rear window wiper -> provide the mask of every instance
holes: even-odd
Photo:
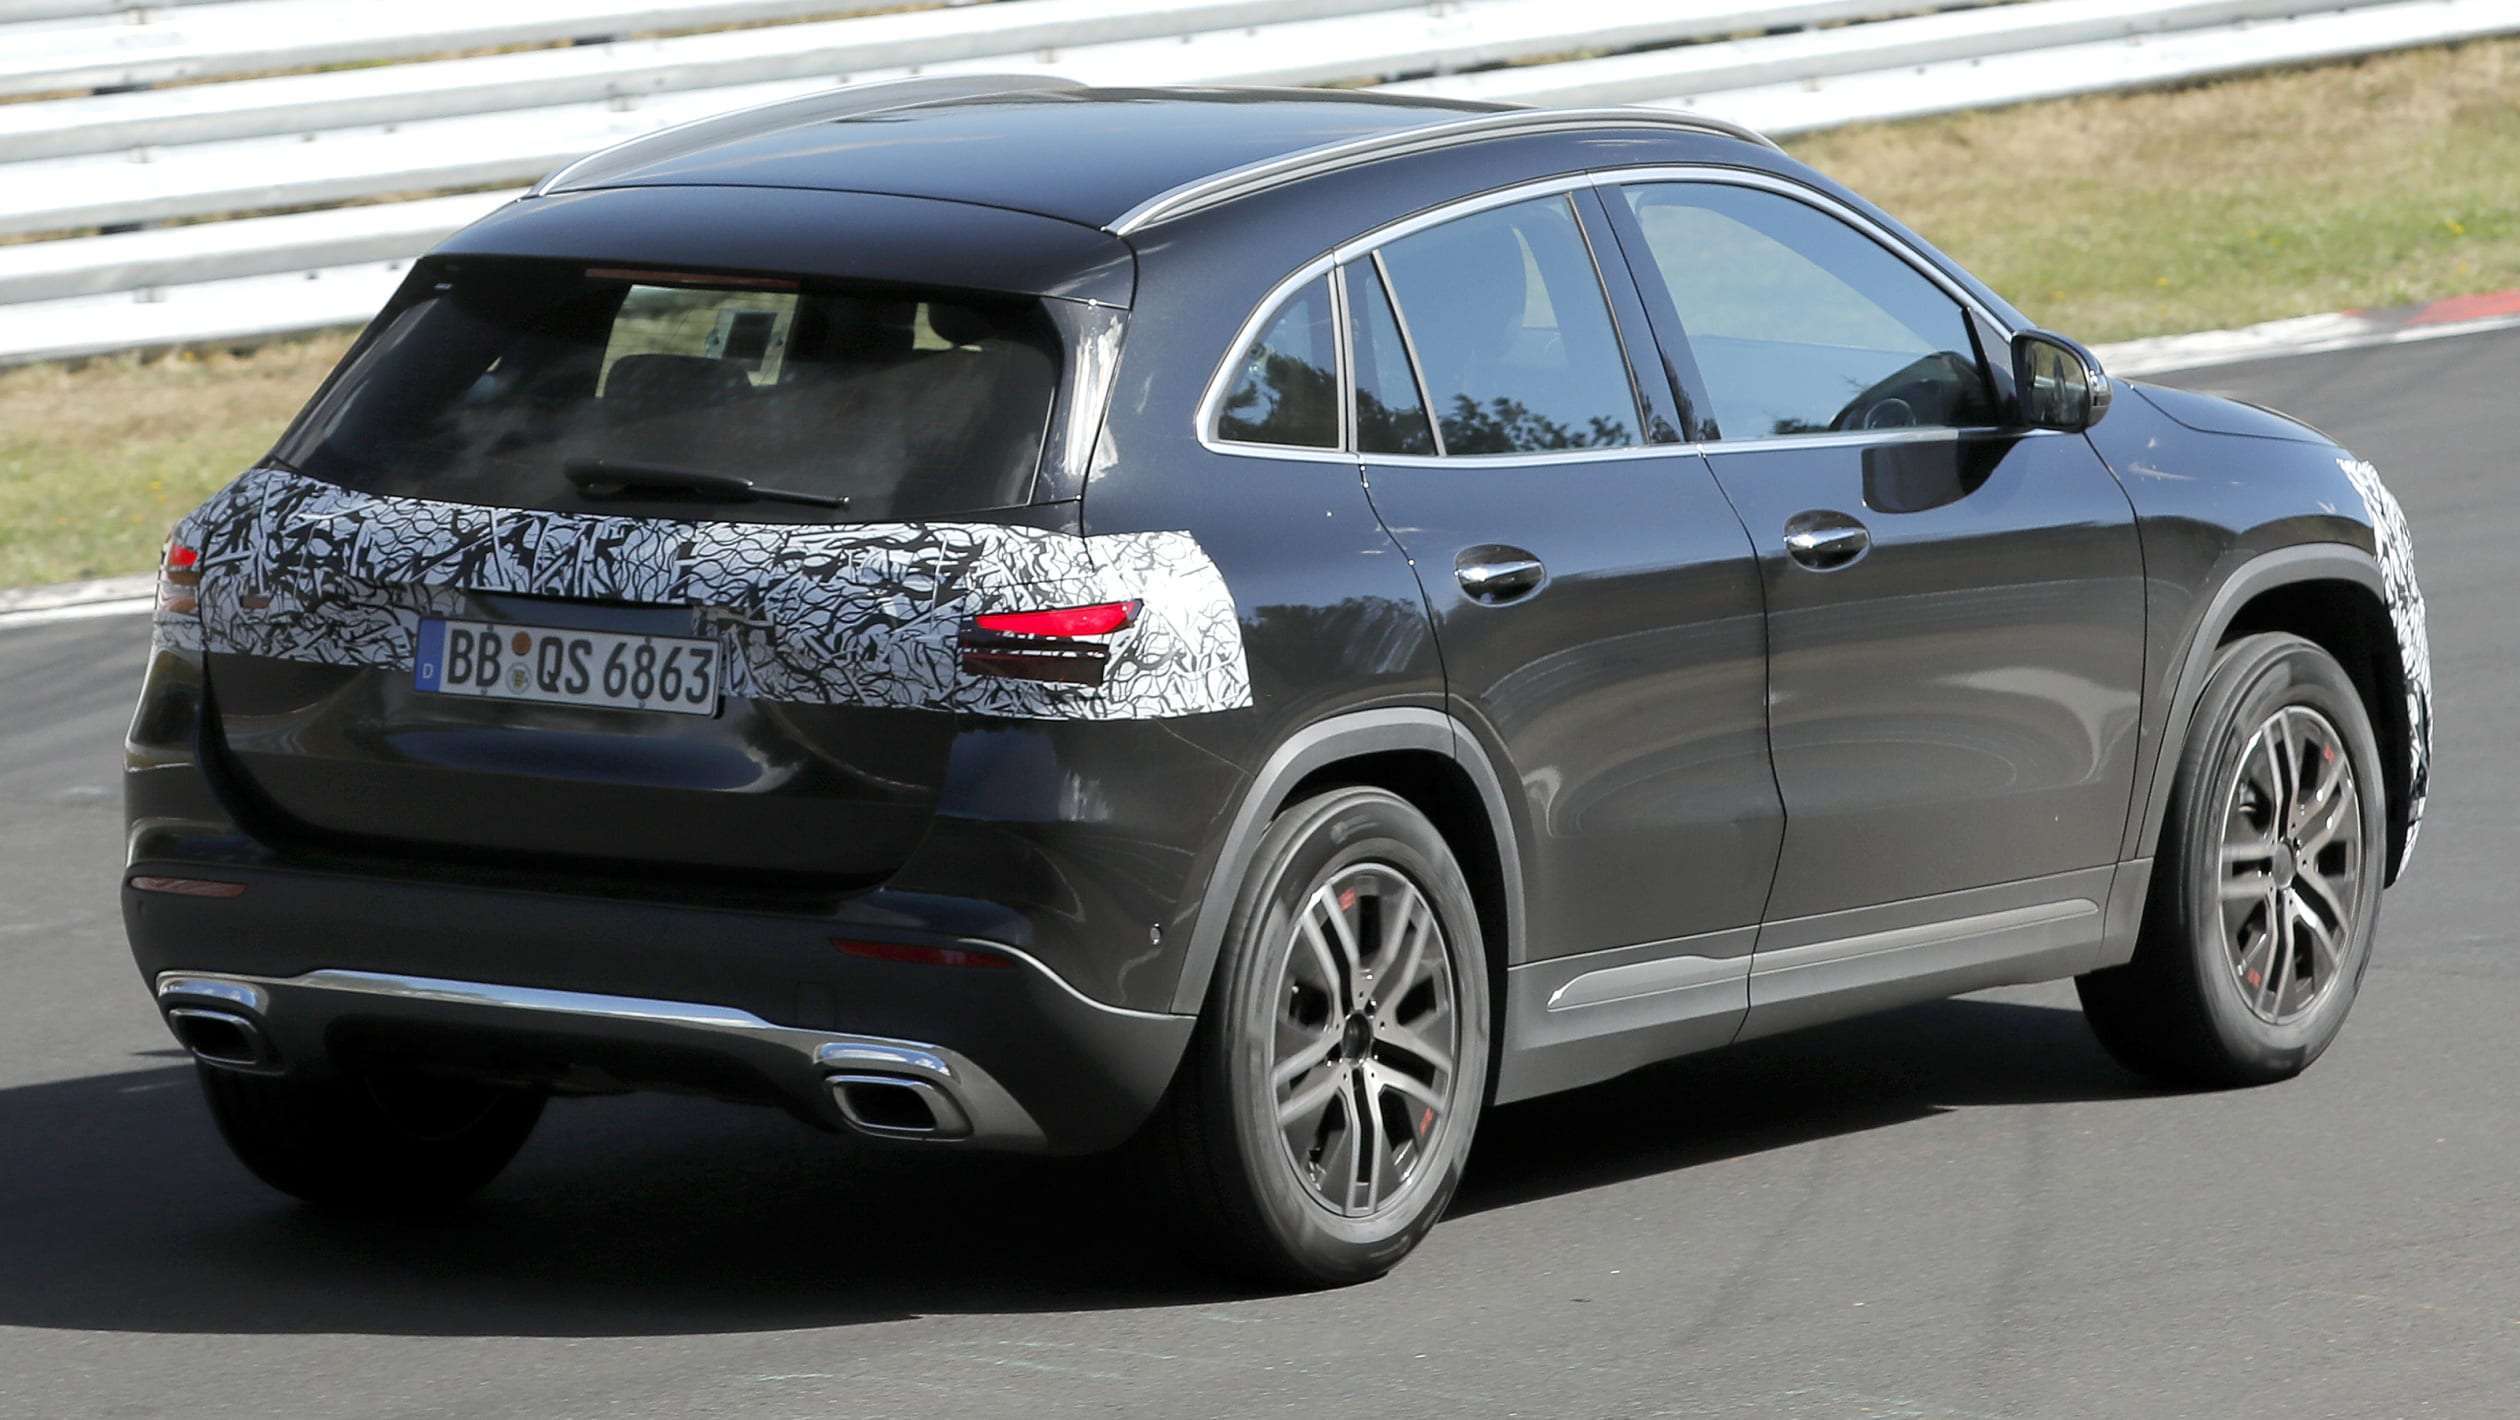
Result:
[[[743,477],[662,465],[589,458],[571,458],[563,463],[564,476],[583,497],[604,498],[651,496],[697,496],[729,502],[777,502],[834,509],[846,508],[848,497],[768,487]]]

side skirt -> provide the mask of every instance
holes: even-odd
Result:
[[[1509,969],[1497,1102],[1506,1103],[1605,1080],[1659,1061],[1802,1027],[1996,986],[2053,980],[2124,962],[2133,952],[2153,862],[2145,859],[2025,881],[1530,963]]]

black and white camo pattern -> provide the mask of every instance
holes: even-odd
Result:
[[[526,594],[696,608],[723,646],[727,694],[798,704],[928,708],[1032,719],[1145,719],[1230,710],[1252,704],[1239,618],[1223,575],[1186,531],[1078,536],[991,523],[913,522],[827,525],[690,522],[507,509],[365,494],[275,468],[246,474],[184,520],[175,537],[200,553],[199,616],[159,615],[160,645],[319,663],[410,670],[423,618],[468,615],[465,593]],[[1110,656],[1102,685],[1057,684],[977,674],[962,668],[958,637],[965,617],[983,612],[1132,600],[1144,601],[1138,622],[1104,639]]]
[[[2338,464],[2360,495],[2374,529],[2377,559],[2382,573],[2387,604],[2400,651],[2410,733],[2410,807],[2405,844],[2396,869],[2402,873],[2411,857],[2426,802],[2431,754],[2433,694],[2427,637],[2425,601],[2415,578],[2411,534],[2404,511],[2369,462],[2340,457]]]

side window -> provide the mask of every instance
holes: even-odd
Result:
[[[1638,184],[1621,189],[1642,228],[1648,253],[1686,332],[1723,436],[1738,439],[1825,432],[1973,426],[1994,423],[1993,401],[1966,312],[1957,301],[1912,266],[1845,222],[1800,201],[1769,191],[1717,183]]]
[[[1331,450],[1340,447],[1338,379],[1335,334],[1328,278],[1314,279],[1284,304],[1243,356],[1235,381],[1224,401],[1217,422],[1217,437],[1228,441]]]
[[[1639,425],[1634,394],[1596,270],[1569,199],[1553,196],[1470,215],[1401,239],[1381,248],[1384,265],[1414,342],[1446,455],[1498,454],[1634,446]]]
[[[1347,297],[1351,325],[1350,344],[1355,367],[1358,448],[1363,454],[1431,455],[1438,453],[1404,339],[1376,264],[1369,258],[1346,267]]]

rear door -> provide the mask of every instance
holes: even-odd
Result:
[[[1670,1040],[1673,1050],[1727,1038],[1743,1007],[1749,931],[1766,896],[1780,825],[1763,724],[1764,661],[1758,578],[1742,528],[1659,394],[1637,387],[1621,347],[1621,319],[1642,331],[1644,316],[1615,264],[1609,289],[1592,250],[1604,238],[1590,193],[1580,188],[1509,200],[1340,255],[1355,388],[1355,428],[1374,507],[1413,561],[1433,616],[1453,708],[1495,755],[1518,802],[1531,962],[1589,958],[1553,972],[1516,1039],[1525,1046],[1550,1038],[1542,1007],[1574,1006],[1558,989],[1585,971],[1601,1002],[1650,994],[1656,1020],[1696,1019],[1701,1034]],[[1642,962],[1649,981],[1615,973]]]
[[[200,555],[204,652],[227,786],[256,833],[310,854],[446,855],[531,872],[641,879],[680,871],[722,885],[758,876],[842,888],[879,879],[902,863],[927,826],[959,715],[1116,718],[1246,696],[1238,648],[1208,634],[1231,602],[1184,534],[1076,537],[1068,507],[1031,505],[1070,350],[1056,301],[494,258],[428,263],[274,455],[178,529]],[[1121,605],[1112,625],[1001,635],[977,619],[993,612]],[[1187,665],[1179,648],[1214,645],[1232,665]]]
[[[1975,905],[2098,915],[2084,871],[2113,864],[2131,789],[2141,683],[2144,586],[2131,505],[2083,436],[1999,429],[1999,393],[1985,356],[1993,319],[1825,200],[1735,177],[1630,184],[1604,191],[1668,344],[1677,336],[1693,358],[1699,399],[1718,427],[1708,459],[1758,547],[1770,637],[1769,721],[1788,826],[1767,919],[1775,923],[1995,885],[2021,885]],[[1817,922],[1805,934],[1834,937],[1974,910],[1967,899],[1889,919]],[[1773,926],[1761,939],[1761,956],[1804,939]]]

